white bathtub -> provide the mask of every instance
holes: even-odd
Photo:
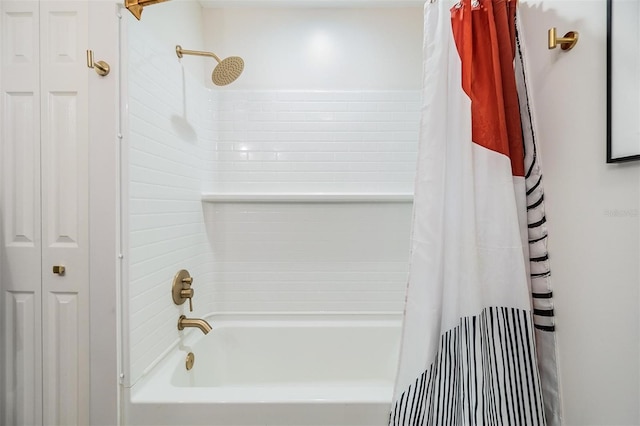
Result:
[[[401,317],[396,315],[271,315],[207,316],[214,330],[205,336],[197,330],[193,331],[146,376],[126,392],[125,423],[129,425],[192,425],[231,426],[237,425],[316,426],[370,426],[387,424],[401,335]],[[194,352],[195,362],[192,370],[186,371],[185,362],[188,352]]]

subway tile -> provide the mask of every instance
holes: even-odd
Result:
[[[311,172],[334,172],[347,171],[349,167],[343,163],[329,162],[316,162],[308,161],[306,162],[291,162],[289,166],[291,171],[304,173]]]
[[[305,113],[305,120],[311,123],[316,122],[329,122],[334,120],[335,113],[331,111],[324,111],[320,112],[309,112]]]
[[[289,205],[201,203],[201,188],[222,191],[290,192],[407,191],[412,190],[417,146],[420,93],[403,91],[367,92],[329,91],[271,91],[203,90],[199,82],[188,80],[186,97],[173,69],[168,75],[132,86],[131,151],[130,277],[132,346],[131,350],[132,372],[136,377],[176,339],[175,322],[176,308],[167,296],[167,283],[177,270],[184,267],[198,272],[196,307],[204,313],[215,311],[402,311],[407,276],[411,206],[293,204]],[[179,138],[181,132],[172,126],[171,118],[183,116],[182,103],[186,98],[188,111],[199,111],[186,120],[197,133],[197,143]],[[132,73],[132,80],[141,80],[148,64]]]
[[[362,112],[335,112],[334,117],[335,121],[344,122],[351,122],[355,123],[359,122],[364,121],[367,114]]]
[[[302,112],[327,112],[331,113],[340,112],[346,112],[348,109],[348,102],[340,102],[337,100],[331,100],[333,101],[315,102],[308,102],[288,103],[290,111],[294,110]]]
[[[249,159],[249,151],[245,149],[237,149],[232,151],[222,151],[217,154],[218,158],[218,163],[235,162],[241,161],[245,161]],[[244,143],[236,146],[236,147],[241,148],[245,147]]]
[[[407,102],[397,101],[385,101],[383,102],[377,102],[373,103],[376,107],[375,111],[380,112],[397,112],[414,111],[418,111],[420,107],[416,107],[414,110],[408,109]]]
[[[361,99],[364,101],[374,102],[385,101],[400,101],[415,102],[421,100],[421,92],[416,90],[404,90],[400,91],[365,91],[361,93]]]
[[[260,101],[258,102],[274,101],[279,98],[277,92],[271,91],[259,91],[261,90],[255,91],[248,90],[243,92],[245,96],[248,101],[253,102]]]
[[[382,152],[365,152],[359,151],[357,152],[340,152],[334,154],[334,160],[337,162],[354,162],[352,163],[361,162],[383,162],[389,160],[389,154]]]
[[[351,102],[347,104],[347,111],[352,112],[360,112],[365,113],[378,111],[377,102]]]
[[[307,142],[328,141],[332,141],[336,132],[324,131],[315,131],[301,132],[287,131],[283,131],[276,134],[276,140],[283,141],[294,141]]]
[[[268,162],[272,162],[277,160],[277,152],[255,151],[253,152],[249,152],[248,155],[248,160],[254,162],[262,162],[260,161]]]
[[[307,117],[307,113],[295,111],[289,111],[285,112],[277,112],[277,121],[282,122],[304,122],[308,121]]]
[[[277,152],[277,160],[285,162],[329,162],[334,160],[336,154],[332,152],[310,152]]]
[[[250,112],[246,118],[247,121],[256,121],[260,122],[263,121],[274,121],[279,114],[275,112],[264,112],[260,111],[262,112]],[[242,120],[242,118],[238,118],[236,119]]]
[[[285,172],[294,171],[294,163],[290,162],[274,161],[262,161],[258,166],[260,171],[267,172]],[[256,167],[255,165],[252,167]]]
[[[206,116],[198,111],[214,109],[208,99],[209,93],[186,72],[183,87],[180,67],[175,65],[175,56],[152,47],[158,43],[152,39],[139,40],[153,55],[154,60],[129,69],[130,134],[128,139],[130,167],[128,172],[131,183],[129,190],[129,277],[131,345],[131,375],[134,383],[148,365],[159,357],[169,344],[178,337],[175,328],[175,306],[167,295],[171,280],[178,269],[189,267],[196,272],[203,263],[210,267],[211,248],[207,240],[201,200],[202,177],[209,173],[205,169],[220,161],[219,153],[215,151],[215,134],[222,126],[205,123]]]

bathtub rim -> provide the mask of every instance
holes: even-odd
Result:
[[[166,389],[158,392],[149,392],[148,385],[157,376],[154,372],[168,379],[169,367],[181,362],[183,355],[178,346],[192,346],[205,336],[198,330],[187,330],[149,366],[135,383],[125,387],[128,396],[126,404],[169,403],[210,403],[241,404],[249,402],[246,396],[247,387],[233,386],[206,388],[220,391],[203,398],[202,388],[193,388],[174,386],[169,379],[164,381]],[[402,334],[403,313],[387,312],[243,312],[217,313],[213,312],[200,317],[210,322],[215,333],[216,324],[222,323],[218,327],[231,327],[235,325],[266,327],[277,325],[300,327],[314,326],[319,327],[347,325],[397,327]],[[389,384],[373,381],[367,385],[349,386],[348,382],[343,384],[335,383],[330,386],[268,386],[251,388],[254,393],[251,403],[266,404],[293,403],[293,404],[314,403],[378,404],[389,403]],[[328,389],[334,395],[330,398],[326,396]],[[178,393],[183,399],[175,401]],[[354,393],[360,397],[354,398]]]
[[[198,317],[206,320],[212,324],[214,318],[226,319],[226,321],[243,321],[247,319],[255,320],[268,318],[283,321],[298,317],[307,320],[346,321],[344,320],[353,321],[356,317],[358,321],[398,321],[402,328],[404,316],[403,312],[373,311],[366,311],[362,312],[356,311],[339,312],[321,311],[297,312],[266,311],[262,312],[256,311],[236,311],[232,312],[224,312],[220,313],[214,312],[200,316],[194,315],[186,315],[189,317]],[[186,344],[191,344],[200,337],[198,330],[189,329],[185,329],[180,336],[173,341],[156,359],[145,368],[140,376],[133,381],[123,384],[125,388],[132,389],[136,385],[141,382],[182,342]],[[189,312],[183,312],[176,315],[176,324],[180,314],[186,314]],[[215,324],[211,325],[215,330]]]

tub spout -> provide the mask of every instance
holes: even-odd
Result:
[[[205,335],[211,331],[212,329],[210,325],[207,321],[203,319],[193,318],[188,318],[184,315],[180,315],[178,323],[178,330],[182,330],[187,327],[195,327],[200,329]]]

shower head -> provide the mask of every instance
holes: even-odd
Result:
[[[221,86],[229,84],[236,80],[242,73],[244,66],[244,62],[242,58],[237,56],[233,56],[224,59],[215,67],[212,73],[212,80],[214,84]]]
[[[182,48],[179,44],[176,47],[176,53],[179,59],[186,55],[206,56],[213,57],[218,63],[212,73],[212,79],[213,83],[219,86],[222,86],[230,84],[238,78],[244,69],[244,63],[243,59],[237,56],[228,57],[221,61],[218,56],[211,52],[187,50]]]

